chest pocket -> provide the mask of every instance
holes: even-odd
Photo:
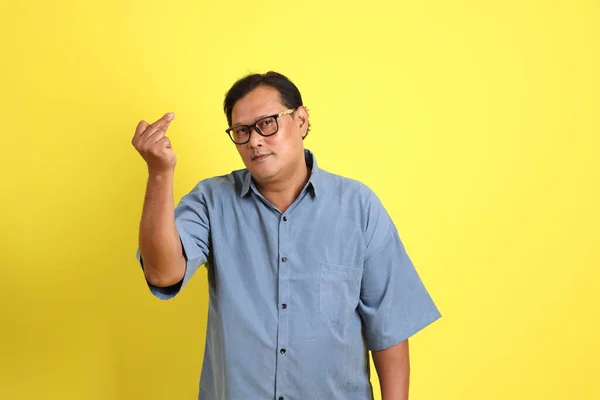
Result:
[[[362,269],[337,265],[328,263],[322,263],[320,269],[319,283],[320,299],[319,312],[333,322],[339,325],[344,325],[358,306],[362,274]]]

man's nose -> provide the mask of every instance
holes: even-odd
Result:
[[[249,148],[254,148],[262,145],[263,141],[263,137],[258,133],[258,131],[257,127],[251,127],[250,130],[250,138],[248,144]]]

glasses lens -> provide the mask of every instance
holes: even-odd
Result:
[[[249,131],[248,127],[244,126],[243,126],[232,129],[230,132],[230,134],[232,138],[235,143],[242,143],[248,140],[249,136]]]
[[[261,120],[257,122],[257,125],[263,135],[271,135],[277,132],[278,128],[276,118],[272,117],[268,117]]]

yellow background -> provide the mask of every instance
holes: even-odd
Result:
[[[324,169],[364,181],[378,193],[394,219],[410,253],[444,317],[411,339],[411,400],[600,399],[599,259],[600,7],[598,1],[478,1],[294,2],[106,1],[14,1],[3,4],[0,20],[1,61],[0,252],[0,399],[195,399],[203,352],[206,311],[206,278],[203,269],[174,301],[161,302],[150,295],[134,256],[145,183],[145,165],[129,142],[139,119],[153,120],[170,110],[177,114],[169,132],[178,158],[174,196],[178,199],[200,179],[242,167],[236,151],[224,133],[223,96],[234,80],[249,72],[281,71],[297,83],[311,112],[313,130],[306,142]]]

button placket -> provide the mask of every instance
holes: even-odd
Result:
[[[289,280],[290,273],[288,256],[289,240],[289,227],[287,215],[283,215],[279,221],[279,241],[278,284],[278,301],[280,306],[278,316],[278,326],[276,343],[277,347],[277,357],[275,381],[276,391],[286,391],[286,386],[287,353],[289,330],[289,322],[290,314],[287,309],[290,295]],[[279,399],[283,399],[282,395]]]

